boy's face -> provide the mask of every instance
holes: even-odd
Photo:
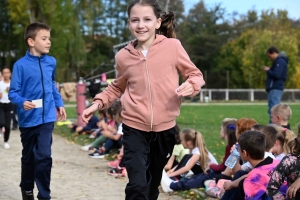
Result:
[[[247,152],[245,150],[241,150],[240,146],[239,145],[238,150],[240,154],[241,159],[245,162],[249,161],[248,160]]]
[[[35,39],[30,38],[28,39],[28,43],[31,48],[33,55],[40,56],[40,55],[49,53],[50,48],[51,44],[50,37],[50,31],[43,29],[39,31],[38,31],[36,36]]]
[[[274,124],[278,124],[281,125],[279,124],[280,120],[280,116],[273,112],[271,112],[271,122]]]

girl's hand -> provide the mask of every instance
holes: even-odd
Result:
[[[67,116],[66,112],[64,107],[59,107],[58,116],[58,121],[65,121]]]
[[[297,192],[300,188],[300,178],[298,178],[294,183],[289,186],[291,187],[288,187],[288,189],[286,193],[287,196],[291,199],[295,197]]]
[[[180,96],[189,96],[193,94],[194,93],[194,89],[192,84],[188,82],[183,82],[185,83],[181,84],[181,86],[176,89],[177,95]]]
[[[82,119],[85,123],[89,123],[88,122],[94,114],[98,109],[98,105],[100,104],[97,103],[93,103],[95,104],[91,104],[93,105],[83,111],[82,115]]]

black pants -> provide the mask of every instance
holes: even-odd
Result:
[[[37,197],[40,199],[50,199],[50,183],[52,162],[51,153],[52,138],[52,134],[54,126],[54,122],[51,122],[32,127],[25,128],[21,127],[19,128],[21,133],[21,140],[23,148],[21,161],[22,165],[21,176],[21,181],[20,186],[22,190],[28,191],[33,190],[35,182],[39,191]]]
[[[13,108],[13,107],[12,103],[0,103],[0,128],[4,127],[5,128],[4,141],[4,142],[8,142],[10,134],[10,132],[11,126],[10,128],[11,122],[11,112]]]
[[[13,124],[13,128],[17,128],[18,127],[17,112],[17,105],[13,105],[13,112],[12,116]]]
[[[126,169],[128,174],[129,182],[126,187],[125,191],[126,195],[126,200],[157,200],[159,193],[158,187],[160,183],[162,176],[162,171],[172,153],[174,146],[176,142],[175,137],[175,128],[159,132],[146,132],[135,129],[123,124],[123,134],[124,157]]]

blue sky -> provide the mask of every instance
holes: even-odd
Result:
[[[260,12],[261,10],[265,10],[274,8],[274,10],[280,9],[284,9],[288,11],[289,15],[290,18],[295,19],[300,19],[300,0],[204,0],[205,4],[209,7],[212,7],[218,3],[222,3],[222,6],[226,8],[227,13],[231,13],[235,11],[236,11],[240,14],[246,14],[249,9],[253,10],[254,9]],[[197,3],[201,1],[199,0],[183,0],[185,7],[186,11],[187,11]]]

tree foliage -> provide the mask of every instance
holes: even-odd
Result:
[[[272,45],[278,47],[280,51],[285,51],[289,59],[288,78],[286,87],[300,87],[299,52],[300,20],[292,20],[288,18],[288,12],[284,10],[266,10],[259,13],[255,10],[250,10],[246,13],[227,13],[225,7],[220,3],[208,7],[203,0],[199,0],[188,12],[184,12],[184,6],[185,0],[160,0],[159,3],[164,11],[172,10],[176,16],[176,33],[191,59],[204,74],[207,88],[222,88],[226,87],[235,88],[263,88],[266,76],[260,67],[264,65],[272,65],[266,55],[267,48]],[[46,23],[52,28],[51,35],[52,46],[50,52],[57,60],[57,80],[61,82],[68,81],[77,81],[80,76],[84,77],[91,73],[95,75],[113,69],[114,57],[113,46],[133,39],[127,25],[127,6],[130,0],[7,0],[1,0],[0,5],[0,65],[12,66],[14,62],[24,55],[27,48],[23,36],[26,27],[32,22],[37,21]]]

